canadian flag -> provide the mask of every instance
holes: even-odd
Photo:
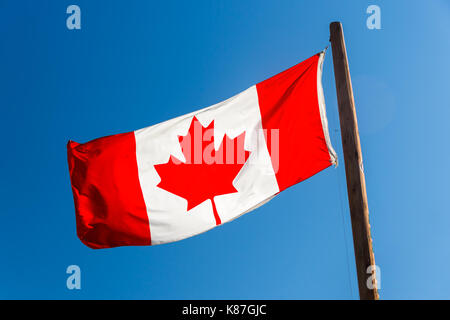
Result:
[[[130,245],[154,245],[180,240],[206,231],[252,210],[268,201],[281,191],[336,163],[337,159],[329,138],[323,93],[321,81],[324,51],[280,73],[255,85],[227,100],[209,107],[137,131],[104,137],[82,144],[71,141],[67,145],[69,169],[75,205],[77,233],[82,242],[92,248],[105,248]]]

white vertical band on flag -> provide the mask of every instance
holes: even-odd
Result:
[[[216,227],[211,200],[207,200],[187,211],[187,200],[157,186],[164,177],[160,177],[153,165],[167,163],[171,155],[186,162],[178,137],[187,135],[194,115],[204,128],[214,121],[214,142],[216,151],[226,135],[231,139],[245,132],[244,150],[251,152],[249,158],[232,182],[237,192],[214,196],[214,201],[219,215],[223,224],[232,220],[256,208],[269,200],[280,191],[263,131],[256,87],[252,87],[220,103],[162,123],[135,131],[136,151],[139,179],[147,211],[150,228],[152,245],[176,241],[202,233]],[[192,185],[206,183],[201,181],[192,181]]]
[[[332,146],[329,134],[327,117],[326,116],[326,110],[325,101],[322,83],[322,75],[323,63],[326,51],[325,48],[320,54],[317,70],[317,89],[318,101],[321,119],[324,135],[330,158],[331,163],[336,166],[338,165],[338,160],[337,155],[335,151]]]

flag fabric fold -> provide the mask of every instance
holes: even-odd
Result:
[[[82,242],[92,248],[105,248],[132,245],[154,245],[180,240],[206,231],[219,225],[232,220],[272,199],[276,194],[293,185],[306,179],[338,161],[330,142],[321,80],[324,51],[306,60],[222,102],[201,110],[132,132],[104,137],[82,144],[70,141],[67,146],[69,169],[75,205],[77,233]]]

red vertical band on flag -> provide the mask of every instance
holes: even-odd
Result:
[[[88,246],[95,249],[131,245],[151,245],[149,224],[146,207],[140,186],[136,156],[136,144],[133,132],[96,139],[84,144],[79,144],[70,140],[67,146],[69,167],[76,212],[77,234],[81,241]]]
[[[308,178],[332,164],[324,133],[319,106],[318,91],[318,68],[320,53],[256,85],[262,120],[263,129],[267,129],[267,142],[280,191]],[[274,159],[275,153],[270,136],[272,129],[279,129],[279,144],[277,152],[278,159]]]

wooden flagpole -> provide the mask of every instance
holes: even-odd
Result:
[[[330,24],[330,38],[332,49],[335,78],[343,149],[347,184],[348,197],[350,210],[355,256],[358,281],[359,292],[361,300],[377,300],[379,297],[376,284],[375,269],[375,261],[372,247],[372,243],[369,220],[369,214],[361,149],[357,121],[355,106],[344,37],[342,26],[340,22],[334,22]]]

